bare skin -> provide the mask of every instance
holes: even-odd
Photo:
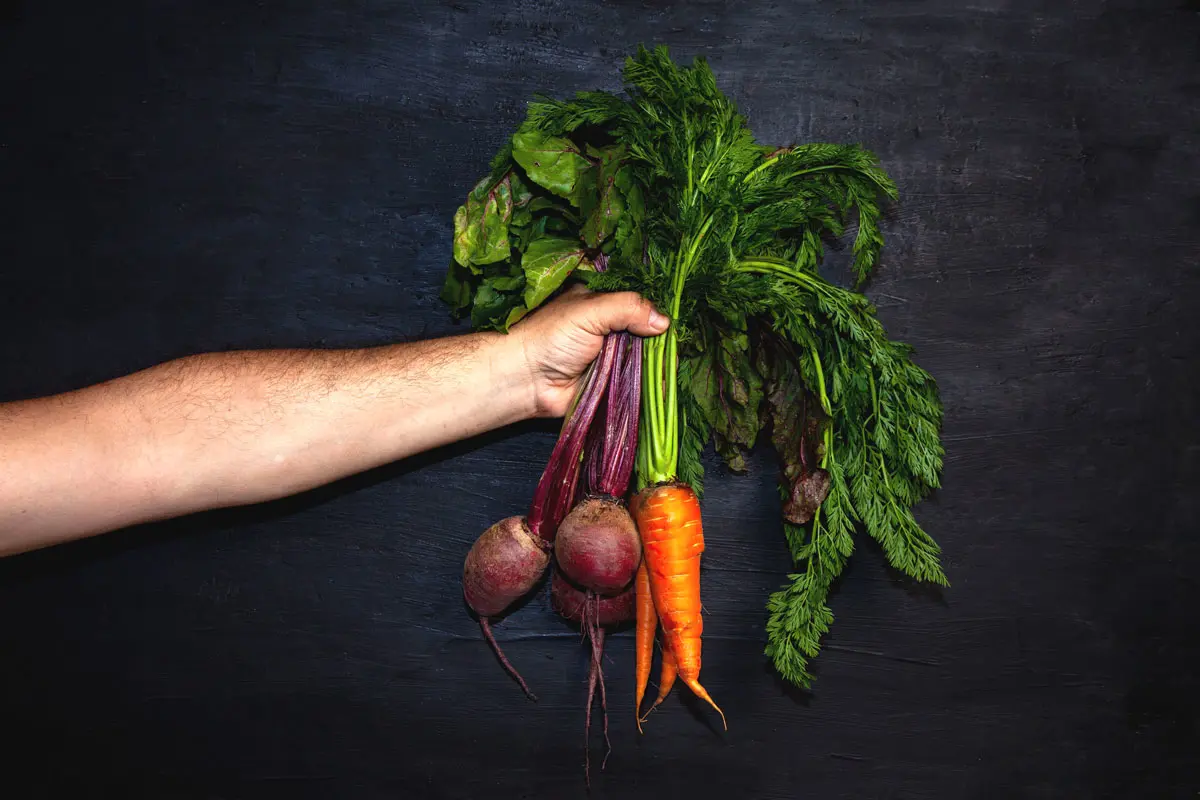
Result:
[[[528,317],[506,334],[480,333],[383,347],[348,350],[274,350],[205,354],[175,360],[114,380],[50,397],[0,404],[0,557],[144,523],[215,508],[245,505],[279,498],[527,418],[563,416],[585,368],[598,355],[604,334],[622,329],[647,337],[663,333],[669,322],[646,301],[632,293],[597,295],[574,289]]]

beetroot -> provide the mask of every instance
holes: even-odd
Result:
[[[555,570],[551,582],[551,603],[555,611],[568,620],[582,624],[587,618],[590,602],[596,605],[595,620],[598,625],[604,627],[613,627],[625,622],[633,620],[635,611],[635,593],[632,585],[613,597],[600,597],[589,593],[570,582],[563,574],[561,570]]]
[[[563,572],[576,584],[602,595],[611,596],[630,586],[641,560],[641,542],[636,525],[624,505],[612,498],[589,497],[575,507],[560,525],[554,547],[556,561]]]
[[[495,523],[478,538],[465,559],[463,575],[464,596],[469,606],[482,617],[493,617],[501,614],[532,589],[543,575],[549,563],[549,554],[535,539],[524,518],[512,516]]]
[[[515,679],[531,699],[537,700],[521,676],[508,660],[492,634],[489,618],[500,615],[530,591],[544,575],[550,559],[549,552],[530,530],[525,518],[512,516],[495,523],[478,538],[465,559],[463,574],[464,600],[479,617],[482,632],[504,667]]]

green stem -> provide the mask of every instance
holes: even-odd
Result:
[[[808,290],[828,298],[836,297],[835,289],[816,274],[798,269],[790,262],[766,256],[757,256],[752,258],[743,260],[737,263],[735,269],[746,272],[771,275],[790,281]]]
[[[821,463],[821,468],[826,469],[832,449],[832,429],[833,423],[831,405],[828,395],[821,361],[814,345],[809,347],[810,352],[817,378],[819,399],[822,409],[829,418],[826,422],[823,433],[823,442],[824,446]]]
[[[713,168],[724,160],[724,153],[720,151],[721,143],[721,137],[720,130],[718,130],[715,137],[713,147],[713,154],[700,178],[699,183],[701,187],[705,186],[712,173]]]
[[[879,405],[877,389],[873,371],[868,373],[869,383],[871,391],[872,403],[872,414],[870,420],[874,420],[878,418],[879,412]]]
[[[662,344],[656,340],[647,350],[647,368],[645,372],[645,384],[652,387],[656,381],[661,381]],[[661,392],[650,391],[645,395],[648,399],[648,414],[652,427],[661,417],[663,412]]]
[[[810,346],[810,356],[812,360],[816,374],[818,383],[819,397],[822,409],[826,414],[832,416],[831,405],[827,393],[823,369],[820,359],[814,346]]]
[[[765,159],[761,164],[750,171],[743,177],[743,182],[747,182],[755,175],[779,160],[782,156],[791,151],[784,151]]]
[[[824,166],[813,167],[793,172],[788,175],[788,179],[798,177],[802,175],[835,170],[850,169],[844,165],[822,165]]]
[[[666,461],[667,465],[666,471],[671,478],[675,477],[677,469],[679,442],[678,381],[678,354],[676,329],[672,328],[664,335],[667,339],[666,348],[668,356],[666,395],[666,431],[665,441],[667,445]]]
[[[833,429],[832,420],[826,425],[823,436],[824,446],[824,451],[822,455],[821,466],[822,469],[827,469],[829,461],[832,455],[833,445]]]
[[[675,328],[660,336],[645,341],[643,393],[643,422],[639,432],[638,482],[640,487],[671,480],[675,477],[678,456],[677,383],[677,336]]]
[[[649,446],[647,416],[639,426],[635,472],[635,491],[639,491],[647,485],[647,477],[650,467]],[[643,344],[648,347],[648,341]],[[645,368],[643,372],[645,377]]]
[[[686,273],[689,272],[694,265],[699,247],[714,222],[714,215],[710,214],[702,224],[695,238],[692,243],[687,256],[686,267],[678,272],[680,286],[675,299],[676,305],[681,301],[682,289],[682,285],[687,276]]]
[[[643,462],[639,467],[639,475],[646,477],[655,458],[656,443],[652,433],[657,427],[657,421],[661,414],[661,395],[654,390],[655,381],[661,381],[661,374],[657,368],[661,353],[661,344],[658,339],[649,339],[645,342],[642,393],[643,417],[640,434],[643,444]]]
[[[643,400],[645,440],[642,446],[645,451],[645,459],[639,462],[639,483],[643,486],[673,480],[677,475],[680,432],[678,386],[678,321],[682,305],[682,296],[688,275],[694,266],[700,246],[714,222],[714,217],[710,215],[701,226],[695,237],[687,247],[686,253],[682,251],[673,258],[674,269],[668,310],[673,323],[666,333],[647,341],[644,362]]]
[[[852,168],[843,164],[828,164],[795,171],[789,175],[788,179],[807,174],[828,171],[845,169],[852,170]],[[751,177],[775,163],[782,157],[793,151],[785,151],[769,158],[749,172],[743,178],[743,182],[749,181]]]
[[[694,142],[689,144],[688,149],[688,168],[687,172],[688,176],[687,195],[690,198],[694,193],[693,167],[695,151]]]
[[[737,265],[737,269],[748,272],[763,274],[770,274],[790,280],[805,287],[819,291],[823,291],[822,280],[809,273],[798,270],[788,261],[762,256],[741,260]]]

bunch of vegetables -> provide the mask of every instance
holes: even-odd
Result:
[[[539,97],[455,215],[454,256],[441,296],[477,329],[506,330],[568,283],[580,280],[596,291],[633,290],[650,299],[672,319],[666,334],[643,340],[624,334],[610,335],[580,390],[524,519],[510,517],[487,531],[466,557],[465,594],[491,640],[488,622],[533,588],[555,558],[554,607],[586,628],[593,644],[592,688],[597,681],[604,626],[636,616],[636,693],[639,726],[657,629],[662,655],[657,706],[677,680],[720,711],[699,681],[702,625],[700,594],[702,451],[710,442],[732,471],[745,471],[744,454],[765,434],[779,458],[782,526],[796,566],[786,585],[767,599],[766,652],[783,679],[808,687],[808,665],[833,620],[826,596],[852,553],[857,527],[878,541],[890,565],[916,579],[946,585],[936,543],[920,528],[910,509],[940,483],[942,408],[933,378],[912,361],[910,347],[889,339],[866,298],[819,275],[825,244],[856,222],[852,264],[860,286],[876,264],[883,242],[878,225],[882,204],[897,197],[896,189],[871,153],[855,145],[812,143],[778,148],[759,144],[702,59],[684,69],[663,48],[639,50],[624,67],[625,95],[585,91],[566,101]]]

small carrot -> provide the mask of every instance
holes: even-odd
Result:
[[[636,605],[635,650],[636,654],[636,689],[635,710],[639,732],[643,718],[640,712],[650,674],[655,632],[657,625],[657,618],[650,586],[647,566],[643,557],[635,577]]]
[[[652,706],[651,711],[663,702],[668,695],[677,677],[677,667],[673,653],[665,643],[662,649],[662,661],[661,665],[658,696]]]
[[[654,605],[663,628],[666,644],[674,656],[679,679],[720,714],[727,729],[724,714],[699,681],[701,665],[701,638],[703,627],[700,592],[700,556],[705,551],[699,502],[693,490],[684,483],[670,482],[647,487],[634,498],[633,511],[643,542],[644,554]]]

